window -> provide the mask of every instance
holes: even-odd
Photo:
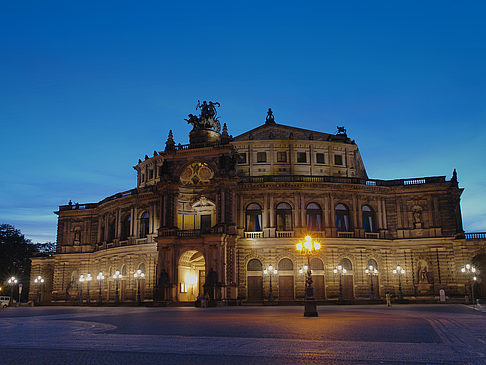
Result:
[[[336,228],[338,232],[349,232],[349,212],[348,208],[344,205],[342,204],[338,204],[335,209],[336,224]]]
[[[340,155],[334,155],[334,159],[335,165],[343,165],[343,157]]]
[[[291,218],[292,214],[292,210],[291,206],[287,203],[279,203],[276,207],[276,230],[279,231],[291,231],[292,229]]]
[[[108,237],[107,242],[113,242],[115,238],[115,233],[116,229],[115,220],[114,218],[111,218],[109,222],[108,229]]]
[[[371,260],[368,260],[368,264],[367,268],[369,268],[371,265],[374,269],[378,269],[378,267],[377,262],[373,259],[369,259]]]
[[[145,175],[143,174],[141,174],[141,182],[143,183],[145,180]]]
[[[201,230],[206,230],[210,228],[211,228],[211,215],[209,214],[205,214],[200,216],[200,226]]]
[[[304,163],[308,162],[306,160],[306,152],[298,152],[297,155],[297,162],[300,163]]]
[[[144,212],[141,216],[140,221],[140,238],[144,238],[148,235],[149,231],[149,214],[148,212]]]
[[[262,163],[266,162],[266,152],[257,152],[257,161],[258,163]]]
[[[283,259],[279,261],[278,266],[278,270],[281,271],[289,271],[293,270],[293,264],[291,260],[287,258],[283,258]]]
[[[277,152],[277,162],[287,162],[287,153],[285,152]]]
[[[322,260],[318,258],[312,258],[310,264],[311,270],[324,270],[324,266]]]
[[[130,227],[131,219],[130,215],[126,215],[122,220],[121,225],[120,240],[125,241],[123,240],[127,240],[130,233]]]
[[[252,259],[248,262],[247,267],[247,271],[262,271],[262,263],[257,259]]]
[[[375,232],[374,217],[374,213],[372,209],[368,205],[364,205],[362,208],[362,216],[363,228],[365,232]]]
[[[306,208],[306,217],[307,229],[309,232],[316,231],[321,231],[322,229],[322,210],[320,206],[318,204],[314,203],[309,203]]]
[[[181,282],[180,285],[180,293],[187,293],[187,289],[186,284],[185,282]]]
[[[262,230],[261,223],[261,219],[262,213],[261,208],[258,204],[254,203],[250,203],[252,204],[249,204],[246,210],[246,231],[249,232],[261,232]]]
[[[343,267],[349,273],[351,270],[352,272],[352,264],[350,260],[346,258],[343,258],[340,262],[340,264],[339,265]]]
[[[151,168],[148,172],[149,177],[147,178],[152,179],[153,177],[154,170],[152,169]]]
[[[238,163],[242,164],[246,164],[247,162],[247,155],[245,151],[244,153],[242,153],[238,154]]]
[[[316,153],[316,162],[320,164],[324,164],[325,162],[324,153]]]

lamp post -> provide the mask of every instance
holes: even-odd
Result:
[[[87,303],[89,306],[90,302],[90,282],[92,279],[92,277],[90,273],[88,273],[86,279],[85,278],[87,285]]]
[[[269,265],[268,269],[264,269],[263,273],[266,275],[268,274],[269,276],[270,281],[269,284],[269,302],[273,302],[274,300],[272,288],[272,274],[277,275],[278,271],[271,265]]]
[[[305,283],[306,283],[304,304],[305,306],[304,316],[309,317],[317,317],[318,315],[315,297],[314,296],[312,284],[312,278],[310,264],[310,256],[315,254],[319,251],[321,247],[320,243],[312,240],[311,236],[306,236],[303,242],[296,243],[296,249],[302,254],[307,256],[307,261],[308,265],[307,276]]]
[[[140,268],[134,273],[134,277],[137,281],[137,299],[138,305],[141,305],[141,298],[140,281],[143,277],[144,278],[145,275]]]
[[[102,272],[99,272],[98,276],[97,274],[97,279],[99,283],[99,291],[98,300],[100,306],[102,303],[102,280],[105,278]]]
[[[37,286],[37,303],[40,304],[41,298],[41,286],[44,282],[44,279],[40,275],[35,278],[34,282]]]
[[[461,272],[465,274],[468,278],[470,286],[470,290],[471,304],[475,305],[474,304],[474,284],[477,280],[477,276],[479,272],[475,267],[470,264],[466,264],[465,266],[461,268]]]
[[[394,275],[398,275],[399,291],[399,300],[402,300],[403,298],[403,294],[401,282],[401,276],[405,274],[405,270],[399,265],[397,265],[396,269],[393,269],[393,273]]]
[[[83,284],[86,279],[82,273],[79,278],[80,287],[80,291],[79,300],[81,306],[83,302]]]
[[[346,274],[347,270],[341,265],[338,265],[337,267],[333,269],[333,273],[339,275],[339,300],[342,301],[343,299],[343,292],[342,279],[342,275]]]
[[[365,271],[366,274],[369,275],[370,279],[370,286],[371,294],[370,298],[373,300],[376,299],[375,293],[374,292],[373,281],[373,277],[378,275],[378,270],[374,267],[371,265],[369,265],[369,266]]]
[[[10,305],[13,305],[13,291],[14,287],[18,282],[18,280],[13,276],[8,279],[8,284],[10,287]]]
[[[122,277],[122,274],[117,270],[116,269],[114,276],[113,274],[113,279],[115,279],[116,286],[115,293],[115,303],[118,304],[119,304],[119,281]]]

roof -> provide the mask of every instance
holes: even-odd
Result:
[[[265,123],[265,124],[246,132],[238,136],[234,137],[233,141],[260,140],[273,140],[271,139],[280,140],[307,140],[330,141],[334,141],[348,143],[355,143],[344,134],[338,134],[336,135],[300,128],[274,123]]]

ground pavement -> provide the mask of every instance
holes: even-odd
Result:
[[[0,312],[0,359],[5,363],[30,364],[285,364],[405,364],[413,363],[440,364],[486,364],[486,313],[463,305],[395,305],[391,308],[371,306],[320,306],[318,318],[304,318],[302,306],[189,308],[109,307],[64,307],[8,308]]]

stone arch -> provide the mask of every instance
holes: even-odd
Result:
[[[247,301],[252,302],[259,302],[263,301],[263,266],[262,261],[258,258],[253,257],[249,259],[246,263],[246,269],[247,291]]]
[[[202,252],[195,249],[188,249],[181,253],[178,260],[178,274],[177,297],[180,302],[188,302],[195,301],[197,297],[204,294],[206,281],[206,261]],[[210,297],[214,299],[214,289],[216,282],[208,290]],[[213,276],[210,281],[214,281]]]

